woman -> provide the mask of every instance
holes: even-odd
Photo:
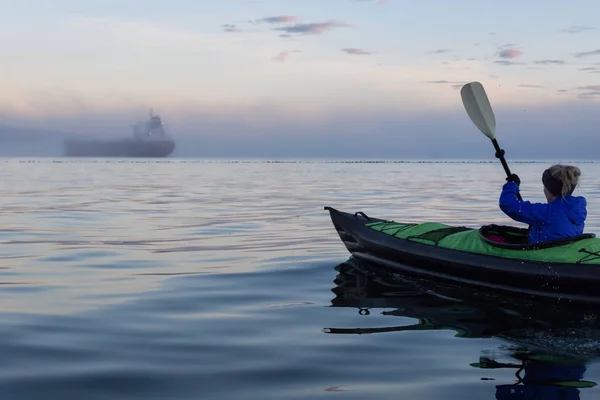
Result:
[[[516,221],[529,224],[529,243],[536,243],[582,235],[584,228],[584,224],[587,214],[585,197],[571,195],[578,183],[581,173],[578,167],[567,165],[556,164],[545,170],[542,176],[542,180],[547,203],[535,203],[519,200],[516,195],[519,191],[520,179],[515,173],[509,176],[500,196],[499,203],[500,208],[503,212]]]

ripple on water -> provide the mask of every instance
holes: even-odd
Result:
[[[0,168],[3,178],[0,239],[0,300],[3,322],[0,326],[0,363],[6,367],[0,377],[0,398],[92,398],[105,399],[164,398],[325,399],[342,396],[346,399],[404,398],[435,399],[494,398],[495,385],[515,382],[513,370],[482,370],[471,367],[482,351],[498,349],[503,340],[486,338],[457,339],[455,330],[404,331],[366,335],[333,335],[322,332],[325,327],[381,327],[414,325],[417,319],[383,314],[374,308],[369,316],[359,315],[356,308],[330,307],[336,273],[332,267],[349,256],[322,206],[327,206],[400,221],[430,221],[474,225],[509,222],[497,209],[498,191],[505,178],[499,164],[438,164],[215,163],[183,161],[145,162],[98,160],[68,162],[8,160]],[[538,180],[543,164],[518,164],[523,193],[541,201]],[[599,194],[595,164],[586,164],[586,193],[590,206]],[[586,230],[600,231],[599,213],[590,212]],[[590,362],[585,379],[599,381],[600,369]],[[596,394],[597,389],[586,389],[585,396]]]

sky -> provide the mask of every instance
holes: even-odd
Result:
[[[529,2],[480,0],[214,0],[105,0],[96,2],[75,0],[0,0],[0,124],[35,130],[43,140],[51,136],[46,130],[110,137],[130,136],[132,123],[146,118],[149,107],[161,116],[168,132],[178,141],[176,156],[273,156],[461,157],[488,158],[490,142],[473,127],[462,106],[458,89],[467,82],[479,81],[484,85],[496,114],[498,138],[510,157],[594,157],[600,141],[597,133],[600,92],[600,31],[596,24],[600,3],[590,0]]]

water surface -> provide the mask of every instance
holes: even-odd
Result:
[[[504,364],[518,363],[510,336],[501,330],[492,334],[460,335],[456,329],[412,329],[364,334],[333,334],[325,328],[345,329],[414,326],[428,309],[417,308],[414,314],[400,311],[414,303],[378,303],[361,312],[361,300],[338,306],[340,267],[349,255],[333,229],[324,206],[407,222],[435,221],[476,227],[485,223],[511,223],[497,208],[498,195],[505,176],[499,163],[383,163],[219,161],[213,160],[145,160],[0,159],[2,198],[0,236],[0,307],[3,323],[0,327],[1,398],[160,399],[329,399],[378,399],[399,398],[434,399],[495,398],[498,385],[517,383],[515,368],[478,368],[470,364],[493,359]],[[524,343],[539,353],[560,354],[560,360],[585,364],[585,381],[600,382],[600,369],[594,358],[599,343],[591,333],[574,330],[570,337],[545,335],[546,329],[535,325]],[[596,164],[580,164],[584,174],[580,192],[588,198],[589,212],[586,232],[600,232],[600,167]],[[511,168],[521,176],[524,198],[542,202],[541,172],[551,163],[512,163]],[[454,306],[434,303],[436,313],[447,323]],[[578,388],[581,399],[600,397],[599,388]],[[491,324],[484,309],[481,325]],[[377,299],[379,292],[365,298]],[[411,293],[409,301],[421,295]]]

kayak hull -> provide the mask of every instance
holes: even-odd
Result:
[[[371,228],[366,224],[386,220],[366,216],[361,212],[353,214],[337,210],[331,207],[325,207],[329,212],[333,225],[342,241],[350,253],[356,258],[374,263],[387,270],[417,277],[524,297],[559,304],[578,304],[590,306],[600,306],[600,265],[592,264],[552,262],[500,257],[457,250],[398,238]]]

